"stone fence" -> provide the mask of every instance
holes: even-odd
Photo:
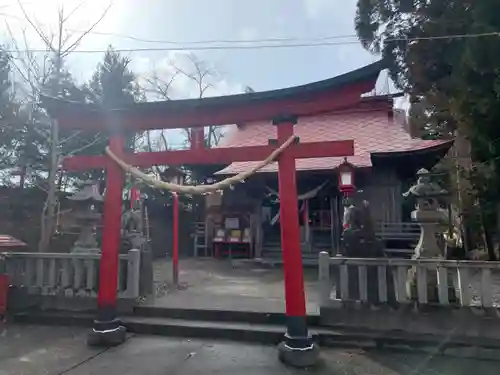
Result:
[[[92,310],[96,308],[99,279],[99,272],[100,254],[70,253],[2,253],[5,258],[5,270],[9,278],[11,286],[9,293],[8,310],[20,310],[28,308],[76,310]],[[119,255],[118,295],[119,301],[119,309],[125,311],[131,309],[139,295],[140,271],[140,250],[130,250],[127,254]]]
[[[330,326],[346,325],[381,330],[414,332],[424,334],[455,335],[466,337],[499,338],[500,334],[499,284],[500,262],[457,261],[434,259],[396,259],[388,258],[374,259],[331,257],[327,252],[321,252],[319,258],[319,285],[321,323]]]

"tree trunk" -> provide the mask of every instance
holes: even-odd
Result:
[[[24,189],[25,185],[27,171],[27,167],[25,164],[21,166],[20,177],[19,187],[20,189]]]
[[[41,237],[39,245],[39,252],[47,252],[49,247],[52,235],[55,229],[57,196],[57,181],[56,183],[59,156],[58,155],[58,148],[59,130],[57,121],[53,121],[51,128],[51,160],[48,181],[48,192],[44,211],[42,214]]]
[[[490,261],[497,261],[497,257],[495,251],[493,240],[492,231],[493,233],[496,226],[495,218],[490,213],[485,211],[486,204],[482,199],[480,202],[480,214],[483,237],[484,244],[487,251],[488,255]]]
[[[452,147],[452,151],[456,161],[456,179],[457,185],[459,213],[461,217],[461,223],[464,248],[466,253],[472,250],[472,243],[469,228],[470,214],[473,200],[471,194],[471,185],[467,178],[465,178],[463,172],[466,171],[470,171],[472,166],[471,153],[471,148],[470,143],[465,134],[457,130],[454,134],[455,136],[455,141]]]

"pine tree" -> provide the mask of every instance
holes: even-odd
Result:
[[[119,52],[115,51],[110,45],[104,56],[103,62],[99,63],[91,79],[86,86],[85,89],[87,100],[102,107],[104,109],[113,109],[122,108],[139,101],[142,100],[142,96],[141,91],[136,81],[136,76],[130,68],[131,60],[127,57],[122,56]],[[135,133],[126,135],[126,149],[134,150],[135,137]]]
[[[103,62],[99,63],[90,81],[86,86],[86,91],[87,99],[94,104],[98,104],[104,108],[113,109],[124,107],[138,101],[140,97],[140,91],[136,81],[136,76],[129,67],[131,60],[127,57],[122,56],[120,53],[115,51],[110,45],[104,56]]]
[[[500,110],[497,103],[500,93],[500,39],[497,34],[500,29],[500,5],[499,1],[425,0],[409,0],[405,2],[408,8],[401,10],[402,0],[359,0],[355,22],[358,36],[363,46],[374,53],[380,53],[390,63],[390,74],[397,86],[409,94],[413,101],[424,107],[418,109],[419,118],[414,118],[419,127],[426,129],[427,135],[449,136],[455,132],[462,140],[467,138],[470,142],[473,169],[466,172],[473,189],[471,193],[477,197],[485,230],[486,243],[491,245],[490,234],[496,227],[496,210],[500,198],[497,193],[497,187],[500,183]],[[491,246],[487,245],[490,255],[494,258]]]
[[[0,47],[0,172],[4,172],[9,170],[13,164],[15,149],[15,128],[14,123],[16,120],[16,106],[13,101],[12,88],[10,76],[11,74],[11,69],[10,62],[11,56]]]

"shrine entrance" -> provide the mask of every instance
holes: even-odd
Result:
[[[43,97],[43,104],[53,118],[57,119],[60,127],[82,131],[109,132],[108,156],[78,156],[66,158],[62,166],[68,170],[106,169],[106,193],[104,207],[104,223],[99,278],[98,309],[93,329],[89,337],[89,344],[115,345],[125,340],[126,332],[117,315],[118,254],[119,250],[124,176],[126,171],[152,185],[180,193],[190,194],[205,193],[227,187],[248,177],[257,170],[277,160],[281,224],[280,229],[284,269],[284,281],[287,328],[279,351],[281,359],[289,363],[311,363],[317,358],[317,350],[307,330],[303,270],[301,253],[295,160],[302,158],[343,157],[355,154],[353,140],[302,143],[294,134],[294,127],[301,115],[344,108],[359,101],[362,94],[373,89],[376,80],[384,64],[379,62],[353,72],[319,83],[272,92],[243,94],[225,97],[152,103],[140,103],[124,109],[110,110]],[[256,161],[259,166],[209,187],[192,187],[158,183],[133,167],[150,167],[154,165],[211,164],[232,163],[236,161]],[[245,123],[252,127],[252,121],[267,120],[270,126],[276,126],[276,138],[263,145],[208,149],[204,147],[203,126]],[[191,149],[187,150],[125,154],[125,133],[161,129],[191,128]]]
[[[311,265],[317,264],[319,252],[326,250],[335,255],[340,245],[340,240],[342,232],[342,220],[343,208],[342,203],[343,195],[335,184],[336,174],[332,171],[323,175],[319,178],[310,178],[308,174],[299,175],[302,181],[309,181],[303,188],[299,189],[297,207],[299,215],[301,250],[304,263]],[[280,212],[280,205],[277,192],[273,191],[263,199],[262,208],[262,247],[261,256],[266,262],[281,263]]]

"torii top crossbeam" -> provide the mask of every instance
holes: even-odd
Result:
[[[66,102],[51,98],[43,97],[43,104],[53,118],[57,119],[61,128],[97,132],[109,132],[109,150],[132,165],[146,167],[161,164],[202,164],[263,160],[275,149],[294,135],[294,125],[302,116],[348,108],[361,100],[361,95],[372,90],[380,72],[385,67],[382,61],[328,80],[297,87],[260,93],[251,93],[212,98],[136,104],[125,108],[104,110],[94,106]],[[350,156],[354,154],[353,140],[293,144],[278,156],[278,174],[280,201],[281,233],[285,279],[285,291],[286,311],[288,317],[286,341],[287,348],[297,348],[300,353],[312,347],[307,331],[305,316],[306,312],[298,216],[295,158],[308,158]],[[98,318],[94,325],[94,333],[100,337],[106,337],[120,330],[116,315],[116,297],[124,170],[104,156],[76,156],[64,159],[64,168],[72,170],[106,168],[107,174],[98,305]],[[203,126],[214,125],[239,124],[260,120],[269,121],[269,126],[276,125],[278,139],[267,145],[210,149],[204,149]],[[162,128],[196,128],[192,134],[193,141],[190,150],[124,154],[124,134],[133,131],[141,131]]]
[[[381,61],[348,73],[326,80],[301,86],[258,93],[251,93],[209,98],[147,103],[139,103],[123,108],[105,110],[92,105],[68,102],[48,97],[42,97],[43,104],[51,116],[57,119],[61,128],[95,132],[108,132],[115,134],[127,131],[139,131],[163,128],[197,128],[209,125],[239,124],[260,120],[270,120],[278,115],[289,114],[299,116],[332,111],[348,107],[360,100],[361,94],[372,90],[381,70],[384,66]],[[194,136],[201,139],[193,145],[195,150],[185,150],[162,152],[143,152],[133,155],[123,155],[124,161],[139,167],[149,167],[154,165],[205,164],[221,164],[239,161],[254,161],[263,160],[275,147],[267,145],[233,148],[202,149],[202,137],[194,131]],[[352,144],[337,142],[316,142],[296,145],[293,151],[295,158],[311,158],[331,156],[346,156],[352,154]],[[104,168],[110,160],[103,156],[79,156],[64,159],[64,168],[72,171]]]
[[[116,131],[117,126],[120,130],[137,131],[159,129],[183,128],[233,124],[262,120],[268,120],[279,114],[291,113],[298,116],[331,111],[347,107],[359,101],[360,95],[372,90],[381,71],[385,66],[383,60],[348,73],[326,80],[290,88],[268,91],[198,99],[177,100],[160,102],[137,103],[123,108],[111,109],[103,109],[96,106],[67,102],[47,97],[42,97],[42,103],[51,116],[58,119],[60,128],[94,131]]]

